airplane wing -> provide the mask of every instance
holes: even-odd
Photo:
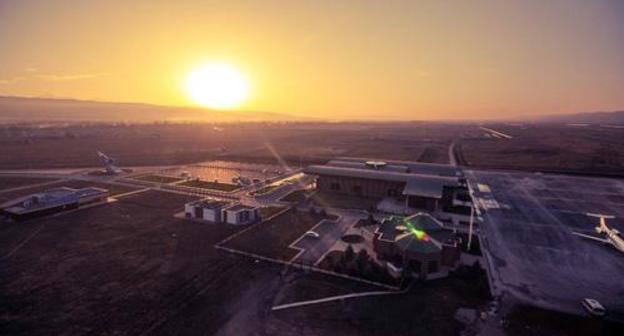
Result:
[[[610,241],[606,239],[599,238],[594,236],[584,234],[576,232],[572,232],[572,234],[579,236],[583,238],[589,239],[597,241],[604,243],[610,243]]]

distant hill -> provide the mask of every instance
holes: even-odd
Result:
[[[548,122],[575,123],[602,124],[624,124],[624,111],[613,111],[611,112],[588,112],[571,114],[557,115],[552,115],[543,117],[538,120]]]
[[[33,98],[0,96],[0,123],[15,122],[56,122],[60,121],[75,122],[117,122],[148,123],[162,121],[179,121],[227,122],[246,121],[293,121],[303,119],[283,114],[261,112],[219,111],[201,108],[165,106],[137,103],[121,103],[66,99]]]

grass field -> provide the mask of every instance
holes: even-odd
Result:
[[[282,186],[282,184],[273,184],[264,187],[254,192],[254,195],[260,195],[267,194]]]
[[[182,183],[179,185],[198,188],[216,190],[230,192],[241,188],[237,185],[225,183],[210,181],[195,180],[191,180]]]
[[[147,174],[149,175],[144,175],[133,177],[132,178],[136,180],[159,183],[170,183],[182,181],[182,179],[180,178],[173,177],[161,175],[151,174]]]
[[[266,219],[276,214],[285,209],[285,207],[279,206],[266,206],[268,207],[263,207],[259,209],[259,213],[262,220]]]
[[[299,251],[287,247],[293,242],[321,220],[326,218],[319,214],[311,214],[304,212],[298,212],[294,208],[268,221],[264,222],[258,225],[229,241],[224,244],[225,247],[231,248],[268,257],[287,261],[293,258]]]
[[[455,275],[444,279],[421,283],[416,283],[406,294],[378,296],[326,303],[276,312],[267,324],[277,328],[296,328],[301,334],[320,335],[330,334],[341,335],[459,335],[463,328],[462,324],[454,319],[455,311],[462,306],[475,308],[488,302],[488,297],[473,289],[486,282],[485,273],[471,271],[461,275]],[[308,298],[305,294],[299,296],[294,293],[294,298]],[[309,287],[304,283],[301,289]],[[318,287],[314,284],[311,288]]]
[[[230,225],[199,225],[175,219],[171,216],[192,198],[181,195],[152,191],[125,197],[118,202],[88,209],[57,217],[32,222],[0,226],[0,255],[5,256],[26,240],[12,255],[0,260],[0,335],[139,334],[152,328],[159,329],[165,324],[176,324],[178,313],[191,307],[195,312],[208,308],[209,315],[202,317],[202,333],[213,333],[227,317],[229,301],[245,288],[250,276],[263,274],[263,268],[249,269],[247,259],[216,253],[213,244],[240,229]],[[197,301],[202,301],[201,308],[192,308]]]
[[[280,201],[298,203],[305,200],[307,195],[309,194],[309,191],[305,190],[296,190],[292,192],[281,198]]]

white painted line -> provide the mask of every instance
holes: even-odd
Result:
[[[292,308],[305,306],[347,299],[353,298],[373,296],[386,295],[390,295],[403,294],[405,291],[376,291],[372,292],[368,292],[354,293],[343,295],[329,297],[313,300],[303,301],[280,305],[272,307],[272,310],[275,311]]]

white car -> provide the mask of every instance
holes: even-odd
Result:
[[[589,312],[589,314],[596,316],[604,316],[606,312],[605,308],[596,300],[595,299],[585,298],[582,302],[583,307]]]
[[[320,235],[317,233],[313,231],[307,231],[305,234],[306,237],[319,238],[320,238]]]

